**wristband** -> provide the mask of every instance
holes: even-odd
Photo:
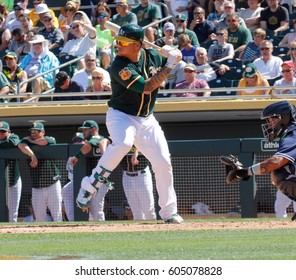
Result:
[[[248,168],[248,175],[252,176],[255,175],[259,175],[261,174],[260,163],[253,165],[252,166]]]
[[[83,154],[80,149],[78,153],[77,151],[77,153],[74,157],[78,158],[78,159],[82,157],[83,155]]]

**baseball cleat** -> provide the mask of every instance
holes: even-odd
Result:
[[[176,214],[173,214],[171,219],[166,220],[165,223],[167,224],[171,224],[173,223],[177,224],[176,223],[178,224],[183,223],[184,220],[183,219],[180,215]]]

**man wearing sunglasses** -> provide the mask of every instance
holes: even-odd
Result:
[[[116,6],[116,8],[117,14],[113,15],[111,22],[112,22],[120,26],[130,23],[133,24],[137,24],[138,22],[137,15],[132,12],[129,11],[128,7],[127,0],[115,0],[114,2]]]
[[[115,39],[117,40],[118,53],[110,68],[111,76],[112,94],[108,104],[109,108],[106,118],[106,124],[113,143],[107,147],[105,152],[92,172],[92,175],[83,179],[83,183],[76,200],[78,206],[84,210],[88,209],[90,200],[101,186],[109,183],[108,177],[128,152],[134,144],[151,163],[155,173],[156,183],[159,199],[159,205],[161,209],[159,213],[162,219],[168,223],[180,223],[184,221],[177,213],[177,202],[176,195],[173,184],[173,175],[172,168],[168,146],[163,132],[153,113],[159,87],[169,75],[171,71],[181,59],[181,51],[169,47],[163,48],[163,52],[168,56],[165,66],[161,56],[153,49],[143,49],[142,45],[144,37],[144,30],[139,26],[132,24],[126,24],[121,27]]]
[[[282,79],[275,81],[274,86],[275,87],[283,86],[286,89],[276,90],[276,94],[296,94],[296,89],[291,89],[296,86],[296,78],[294,77],[295,71],[295,67],[293,61],[284,61],[282,65],[281,66],[282,69],[281,70],[283,77]]]
[[[58,21],[53,10],[51,9],[49,9],[44,0],[34,0],[33,5],[34,3],[34,8],[29,14],[29,15],[34,27],[38,26],[38,22],[40,25],[40,20],[45,13],[49,13],[53,16],[54,20],[54,26],[57,27],[58,27]]]

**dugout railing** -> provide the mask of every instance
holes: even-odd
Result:
[[[275,198],[276,188],[271,185],[269,175],[251,177],[249,181],[238,182],[233,185],[227,185],[225,181],[225,170],[219,159],[219,155],[232,153],[239,156],[244,165],[248,166],[272,155],[276,148],[276,144],[272,145],[261,139],[215,139],[217,140],[179,141],[169,141],[173,167],[175,188],[178,199],[178,211],[186,218],[194,219],[204,215],[208,217],[216,214],[225,217],[233,217],[254,218],[263,213],[273,215],[274,211],[273,207]],[[23,185],[22,195],[19,212],[19,221],[28,214],[26,206],[30,203],[31,189],[27,162],[29,158],[16,149],[0,149],[0,206],[0,222],[7,222],[7,176],[13,176],[10,167],[10,160],[15,159],[19,161]],[[68,158],[76,153],[80,146],[71,144],[58,144],[53,146],[41,147],[34,147],[33,149],[38,158],[54,159],[61,173],[61,181],[64,186],[67,181],[66,163]],[[108,192],[107,196],[111,206],[119,219],[123,219],[124,213],[123,204],[126,199],[122,186],[122,169],[119,165],[109,179],[114,182],[115,189]],[[93,150],[89,155],[80,159],[74,170],[74,199],[78,192],[82,178],[91,173],[91,169],[95,166],[100,155],[98,151]],[[83,221],[88,219],[88,215],[75,206],[75,220]],[[158,199],[153,176],[156,211],[160,210],[157,205]]]

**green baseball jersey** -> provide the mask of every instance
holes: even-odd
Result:
[[[50,159],[38,159],[38,163],[37,167],[35,168],[29,168],[29,175],[28,175],[30,179],[31,185],[34,188],[43,188],[48,187],[55,183],[56,181],[60,179],[60,174],[59,170],[56,165],[54,160]],[[44,138],[48,141],[48,145],[52,145],[57,143],[56,142],[55,138],[48,136],[44,136]],[[26,139],[22,139],[20,143],[22,143],[26,144],[31,147],[36,146],[38,145],[36,145],[31,143]],[[27,160],[29,166],[31,160]],[[38,154],[37,157],[38,158]]]
[[[127,57],[117,56],[113,62],[110,69],[111,77],[112,94],[110,99],[108,102],[108,106],[130,115],[139,116],[147,116],[153,112],[158,91],[158,88],[154,90],[151,94],[143,94],[145,81],[159,71],[163,63],[162,57],[153,49],[140,49],[141,55],[139,60],[137,63],[131,62]]]
[[[112,22],[120,26],[130,23],[131,24],[136,24],[138,23],[137,16],[132,12],[128,12],[126,16],[123,17],[118,14],[116,14],[112,17],[111,22]]]
[[[18,161],[13,159],[9,159],[5,170],[5,178],[7,178],[8,185],[9,187],[13,186],[20,177],[19,165]],[[13,133],[11,133],[8,138],[4,140],[0,140],[0,149],[4,149],[13,148],[17,147],[20,141],[19,136]]]
[[[94,135],[96,136],[92,136],[87,142],[89,144],[93,147],[97,147],[99,144],[104,138],[103,136],[99,135]]]
[[[138,21],[138,25],[142,27],[143,27],[151,23],[153,19],[161,19],[161,12],[159,6],[155,5],[157,4],[150,3],[147,7],[143,7],[140,5],[139,5],[131,10],[132,12],[136,14]]]

